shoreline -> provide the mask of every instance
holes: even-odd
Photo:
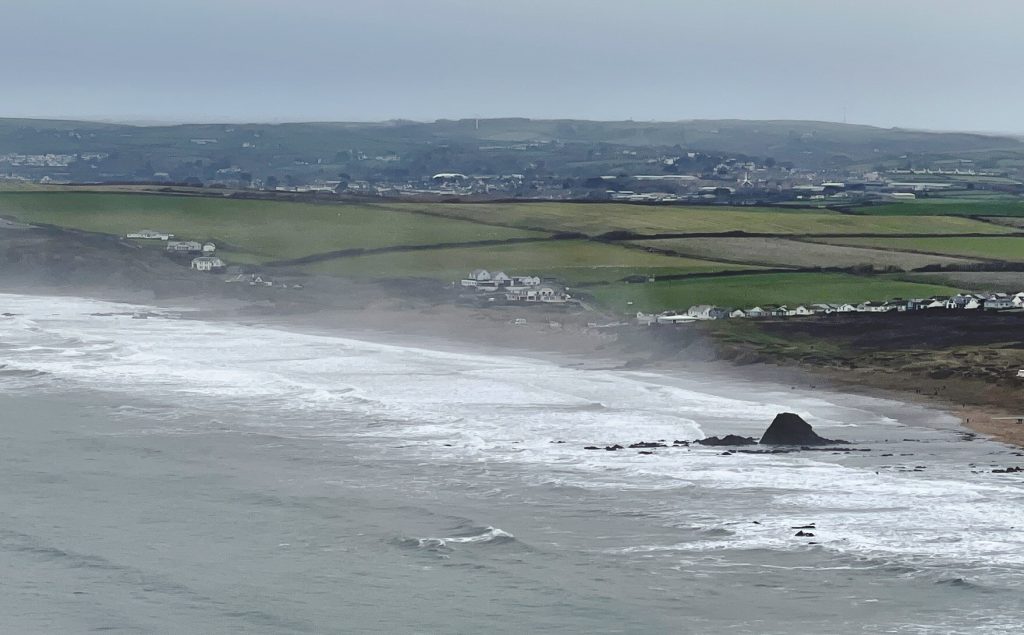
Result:
[[[146,298],[147,293],[95,289],[88,295],[72,290],[9,290],[0,284],[0,293],[17,293],[25,295],[75,297],[181,311],[180,319],[224,322],[331,337],[459,353],[469,352],[536,359],[572,369],[651,373],[672,380],[687,379],[700,381],[721,378],[722,387],[741,382],[775,387],[780,391],[799,389],[805,396],[820,393],[834,405],[857,407],[856,398],[870,399],[866,409],[900,421],[902,425],[947,429],[962,428],[964,419],[950,404],[930,399],[911,399],[907,394],[838,381],[802,368],[761,363],[741,364],[714,358],[699,348],[702,357],[688,362],[676,356],[643,358],[649,351],[627,352],[616,334],[577,328],[554,329],[539,320],[524,327],[514,327],[487,311],[449,305],[398,309],[379,307],[363,309],[327,308],[302,312],[275,311],[264,303],[249,303],[233,299],[184,297]],[[1006,442],[997,435],[987,435],[998,441]]]
[[[271,275],[275,280],[302,283],[302,289],[225,284],[222,276],[190,272],[157,253],[127,245],[114,236],[25,227],[0,229],[0,252],[19,253],[22,260],[7,263],[0,281],[0,293],[77,297],[182,310],[188,318],[227,321],[321,334],[447,350],[467,350],[532,357],[573,368],[652,372],[665,375],[692,374],[697,363],[702,373],[811,390],[820,389],[921,406],[956,419],[962,427],[1004,443],[1024,448],[1024,426],[995,418],[1015,415],[997,404],[999,387],[991,386],[961,401],[924,393],[929,380],[876,365],[847,370],[790,359],[761,350],[733,347],[699,324],[676,328],[643,329],[638,327],[592,328],[589,323],[606,321],[607,316],[581,310],[538,306],[473,308],[455,304],[433,281],[402,279],[369,282],[275,270]],[[76,253],[76,262],[52,257],[54,253]],[[965,391],[987,386],[975,381],[964,384]],[[511,324],[518,316],[527,318],[524,327]]]

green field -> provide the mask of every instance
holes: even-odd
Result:
[[[426,216],[365,205],[318,205],[286,202],[230,200],[224,198],[64,192],[0,192],[0,215],[8,215],[27,222],[44,223],[91,231],[118,234],[144,229],[171,232],[180,238],[216,241],[238,261],[255,262],[299,257],[311,254],[358,247],[366,248],[545,236],[539,233]]]
[[[447,281],[463,278],[473,269],[482,268],[491,271],[503,271],[511,275],[536,275],[554,277],[569,284],[617,281],[632,275],[667,275],[757,268],[701,260],[648,253],[642,250],[579,240],[529,243],[491,247],[463,247],[404,252],[396,252],[339,258],[307,265],[305,270],[315,273],[363,278],[421,277]]]
[[[666,250],[689,257],[711,259],[773,267],[870,267],[878,269],[893,267],[905,270],[910,270],[930,265],[968,264],[973,261],[965,259],[842,245],[771,237],[722,237],[718,238],[681,238],[629,241],[635,245]],[[833,239],[840,242],[847,239]]]
[[[877,216],[916,216],[925,215],[948,216],[1024,216],[1024,199],[1009,199],[1003,197],[997,198],[971,200],[962,198],[932,198],[858,207],[856,211],[861,214]]]
[[[614,311],[624,313],[639,311],[655,312],[667,309],[684,310],[692,305],[701,304],[747,308],[765,304],[854,303],[870,300],[879,301],[900,297],[906,298],[953,294],[958,290],[946,286],[905,282],[885,277],[864,277],[845,274],[786,273],[782,274],[747,275],[637,284],[616,284],[587,288],[596,301]]]
[[[262,263],[346,249],[417,245],[429,248],[336,258],[303,265],[306,272],[366,279],[417,277],[446,282],[459,279],[475,268],[552,277],[571,286],[585,285],[598,303],[616,311],[684,309],[693,304],[740,306],[874,300],[953,293],[950,287],[900,281],[888,276],[864,277],[842,274],[756,274],[631,284],[620,282],[628,276],[665,276],[759,269],[758,264],[781,266],[826,266],[866,262],[914,264],[919,258],[946,263],[938,258],[898,254],[892,260],[883,253],[832,246],[826,243],[972,257],[1024,260],[1024,238],[1000,236],[1015,229],[955,216],[856,216],[818,210],[782,210],[763,208],[679,207],[563,203],[461,204],[314,204],[274,201],[250,201],[213,197],[83,192],[24,192],[0,192],[0,213],[25,221],[114,234],[144,229],[171,232],[182,238],[217,241],[228,263]],[[772,238],[702,238],[656,244],[686,252],[678,256],[647,252],[648,240],[634,246],[577,240],[543,240],[554,231],[579,231],[595,235],[618,229],[644,233],[746,231],[792,235],[812,233],[935,233],[936,238],[839,238],[819,240],[817,244]],[[491,246],[435,247],[440,243],[461,243],[535,237],[537,242]],[[942,233],[991,232],[992,238],[952,238]],[[751,262],[747,265],[718,262],[718,258]],[[145,243],[156,250],[162,244]]]
[[[934,238],[847,238],[829,239],[828,243],[885,249],[901,252],[912,251],[953,256],[963,256],[989,260],[1024,261],[1024,237],[960,237]]]
[[[650,206],[596,203],[547,203],[459,204],[435,204],[415,205],[419,209],[448,217],[554,232],[575,231],[594,236],[615,230],[623,230],[646,234],[723,232],[738,231],[781,234],[834,233],[869,233],[878,234],[911,233],[945,234],[958,233],[1011,233],[1011,229],[956,216],[931,218],[925,223],[919,218],[896,216],[856,216],[818,210],[767,208],[754,208]],[[407,204],[391,205],[390,209],[401,209]]]

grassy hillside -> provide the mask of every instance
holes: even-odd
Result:
[[[294,258],[317,253],[353,248],[368,248],[545,236],[540,233],[425,216],[365,205],[337,205],[331,206],[265,201],[247,201],[213,198],[117,194],[49,192],[0,192],[0,215],[8,215],[27,222],[44,223],[85,230],[117,234],[143,229],[171,232],[180,237],[214,241],[245,257],[246,262]]]
[[[963,256],[986,260],[1024,261],[1024,237],[960,237],[930,238],[852,238],[830,239],[830,241],[846,245],[864,246],[903,252],[911,251],[958,256]]]
[[[920,199],[895,203],[865,206],[857,208],[858,213],[884,216],[933,215],[984,216],[1024,216],[1024,199],[1012,198],[993,198],[977,200],[950,197],[952,198],[938,198]]]
[[[27,191],[0,193],[0,213],[20,220],[114,234],[144,229],[172,232],[183,238],[217,241],[228,263],[262,263],[319,254],[325,259],[301,266],[308,272],[366,279],[410,277],[452,282],[476,267],[552,277],[593,296],[597,302],[615,311],[684,309],[693,304],[740,306],[874,300],[955,292],[950,286],[911,283],[890,277],[815,273],[759,274],[760,265],[776,267],[850,266],[868,263],[912,268],[925,264],[956,264],[952,257],[909,254],[913,251],[931,251],[949,256],[1024,260],[1024,238],[1001,235],[1014,229],[954,216],[854,216],[814,210],[783,211],[763,208],[667,207],[596,204],[313,204],[219,198],[115,193]],[[552,231],[581,231],[597,235],[618,229],[642,232],[719,232],[737,230],[778,233],[780,238],[717,237],[609,243],[585,240],[549,240]],[[936,233],[930,238],[845,237],[816,243],[784,238],[809,233],[901,233]],[[385,248],[416,245],[418,249],[340,257],[331,253],[339,250]],[[627,284],[621,281],[628,276],[661,277],[678,275],[696,276],[680,280]],[[943,233],[992,232],[985,238],[943,237]],[[479,246],[474,241],[524,239],[532,242]],[[644,247],[674,249],[678,254],[650,253]],[[739,271],[751,273],[723,277],[714,274]],[[849,243],[853,246],[837,246],[826,242]],[[163,244],[146,243],[156,250]]]
[[[682,238],[633,241],[635,245],[667,250],[690,257],[709,258],[774,267],[844,267],[869,266],[879,269],[894,267],[906,270],[932,265],[966,264],[973,261],[967,259],[906,252],[893,249],[877,249],[865,247],[818,243],[780,238],[745,238],[723,237],[714,239],[700,238]],[[953,241],[966,240],[958,238],[945,240]]]
[[[463,247],[410,252],[397,252],[340,258],[309,265],[305,268],[311,272],[364,278],[423,277],[446,281],[458,280],[477,267],[510,274],[551,276],[571,284],[617,281],[632,275],[655,276],[698,273],[755,268],[706,260],[666,256],[620,246],[583,241],[550,241],[493,247]]]
[[[447,217],[547,231],[579,231],[593,236],[616,230],[624,230],[643,234],[727,232],[739,231],[794,235],[798,234],[873,233],[883,234],[906,233],[950,234],[955,233],[1009,233],[1014,229],[965,218],[940,216],[930,217],[924,222],[921,218],[897,216],[857,216],[816,210],[757,208],[650,206],[615,204],[550,202],[534,203],[426,204],[418,208]],[[392,205],[390,209],[402,209],[402,205]]]

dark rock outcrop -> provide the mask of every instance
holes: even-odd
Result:
[[[811,425],[807,423],[800,417],[793,413],[780,413],[775,418],[760,440],[762,445],[816,446],[847,443],[846,441],[826,439],[815,433]]]
[[[721,437],[714,436],[695,441],[698,444],[710,446],[738,446],[753,445],[758,442],[751,437],[744,437],[732,434]]]

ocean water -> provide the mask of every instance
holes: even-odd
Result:
[[[0,632],[405,633],[1010,633],[1024,628],[1024,477],[990,470],[1024,463],[1017,449],[965,435],[947,415],[886,401],[742,380],[700,367],[673,374],[581,369],[530,358],[433,350],[192,319],[185,312],[71,299],[0,294]],[[825,436],[852,440],[856,451],[744,454],[697,446],[609,452],[583,448],[736,433],[757,436],[779,411],[798,412]],[[814,537],[796,537],[797,527],[811,524]]]

